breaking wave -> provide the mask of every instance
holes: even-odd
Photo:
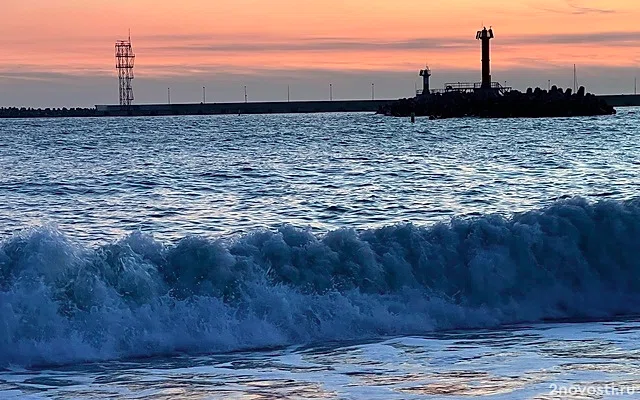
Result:
[[[579,198],[555,202],[549,207],[504,218],[492,215],[424,227],[408,224],[361,231],[343,229],[316,236],[309,231],[285,225],[276,231],[254,231],[239,237],[212,240],[201,237],[187,237],[169,245],[137,232],[111,244],[92,249],[75,242],[53,228],[27,230],[0,243],[0,366],[62,363],[185,352],[216,352],[332,340],[345,340],[397,334],[419,334],[441,329],[496,326],[500,324],[558,318],[600,318],[640,312],[640,199],[591,203]]]

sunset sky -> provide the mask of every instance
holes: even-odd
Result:
[[[415,84],[421,81],[417,73],[427,61],[433,71],[432,87],[441,87],[447,81],[479,81],[480,49],[474,33],[484,24],[495,29],[492,59],[493,79],[523,89],[529,86],[547,87],[548,79],[560,86],[572,86],[573,64],[577,64],[579,82],[595,93],[632,93],[640,54],[640,1],[634,0],[451,0],[442,2],[361,0],[171,0],[3,0],[0,21],[0,106],[86,106],[117,102],[117,82],[114,57],[114,41],[125,38],[130,27],[136,56],[135,103],[161,103],[167,100],[167,87],[171,87],[172,103],[201,101],[203,85],[207,87],[207,101],[243,101],[243,85],[247,85],[250,101],[286,100],[288,84],[292,99],[328,99],[330,82],[334,86],[334,98],[371,98],[371,83],[375,84],[376,98],[411,97]]]

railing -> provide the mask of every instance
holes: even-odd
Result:
[[[472,91],[476,89],[478,84],[479,83],[458,82],[456,83],[445,83],[444,88],[445,91]]]
[[[444,89],[432,89],[428,92],[431,94],[445,93],[447,91]],[[425,91],[421,89],[417,89],[416,91],[416,95],[422,95],[424,92]]]
[[[511,88],[513,87],[503,86],[498,82],[492,82],[491,84],[491,88],[499,90],[502,93],[509,92],[513,89]]]
[[[482,82],[469,83],[471,82],[456,82],[454,83],[446,83],[443,89],[431,89],[429,93],[434,94],[440,93],[455,92],[474,92],[482,89]],[[491,82],[491,89],[495,89],[501,93],[509,92],[513,89],[510,87],[503,86],[498,82]],[[425,90],[419,89],[416,90],[416,95],[419,96],[423,94]]]
[[[446,82],[444,92],[453,91],[460,91],[467,92],[476,91],[483,88],[481,82],[470,83],[466,82],[458,82],[456,83],[447,83]],[[502,93],[507,92],[513,89],[510,87],[503,86],[498,82],[492,82],[490,87],[499,91]]]

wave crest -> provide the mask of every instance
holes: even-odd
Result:
[[[55,363],[150,355],[182,351],[221,351],[327,340],[344,340],[383,335],[424,333],[438,329],[478,327],[551,318],[586,318],[638,313],[640,277],[640,201],[602,201],[591,204],[580,198],[560,201],[544,209],[518,214],[508,219],[493,215],[452,221],[427,228],[406,224],[361,231],[342,229],[318,236],[306,230],[285,225],[276,231],[256,231],[231,239],[186,238],[166,245],[139,231],[108,245],[93,249],[74,242],[57,230],[46,227],[28,230],[0,243],[0,365]]]

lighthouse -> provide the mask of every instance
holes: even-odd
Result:
[[[488,31],[485,26],[482,30],[477,32],[476,39],[481,40],[482,44],[482,78],[481,89],[490,89],[491,87],[490,57],[490,40],[494,38],[493,32],[491,28]]]
[[[428,65],[422,70],[420,70],[420,75],[423,79],[423,85],[422,94],[425,95],[429,95],[430,93],[430,81],[431,71]]]

